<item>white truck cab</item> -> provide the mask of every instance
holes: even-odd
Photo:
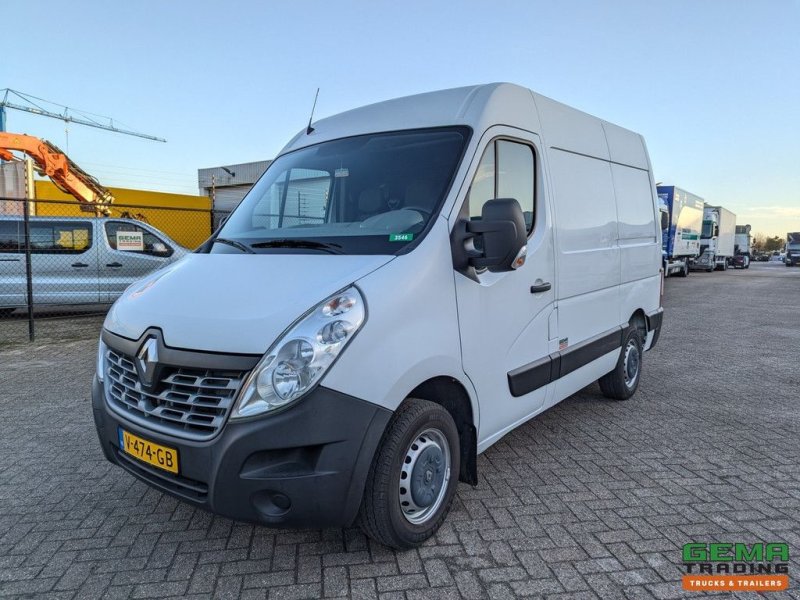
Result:
[[[356,522],[373,538],[396,548],[416,546],[435,533],[449,511],[458,480],[478,484],[476,457],[511,430],[596,380],[607,397],[627,400],[642,379],[642,354],[656,343],[661,325],[661,229],[651,165],[641,136],[512,84],[492,84],[446,90],[387,101],[321,120],[292,139],[223,226],[196,252],[131,286],[110,310],[102,331],[92,398],[97,429],[106,457],[156,488],[215,512],[278,527],[348,526]]]

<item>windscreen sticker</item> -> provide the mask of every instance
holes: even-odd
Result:
[[[413,240],[413,233],[394,233],[389,235],[389,242],[408,242]]]
[[[335,178],[348,177],[349,175],[349,169],[347,168],[337,168],[334,173]]]
[[[143,232],[139,231],[131,232],[118,231],[116,236],[117,244],[117,250],[124,251],[144,251]]]

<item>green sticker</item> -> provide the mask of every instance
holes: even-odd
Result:
[[[413,240],[413,233],[394,233],[389,235],[389,242],[407,242]]]

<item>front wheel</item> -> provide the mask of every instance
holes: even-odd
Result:
[[[619,400],[626,400],[633,396],[638,388],[641,375],[643,350],[642,331],[634,325],[629,330],[624,340],[617,364],[613,370],[598,380],[603,395],[609,398]]]
[[[366,535],[387,546],[398,549],[417,547],[436,533],[449,512],[456,489],[460,465],[460,451],[458,430],[449,412],[439,405],[425,400],[409,398],[400,407],[393,416],[384,434],[369,471],[359,516],[359,524]]]

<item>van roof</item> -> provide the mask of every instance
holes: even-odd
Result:
[[[283,153],[329,140],[376,132],[460,125],[470,126],[479,137],[492,125],[507,125],[539,134],[548,146],[646,169],[650,168],[643,139],[640,135],[534,92],[526,88],[510,83],[492,83],[441,90],[393,99],[361,107],[313,122],[313,130],[309,135],[304,128],[282,149]]]

